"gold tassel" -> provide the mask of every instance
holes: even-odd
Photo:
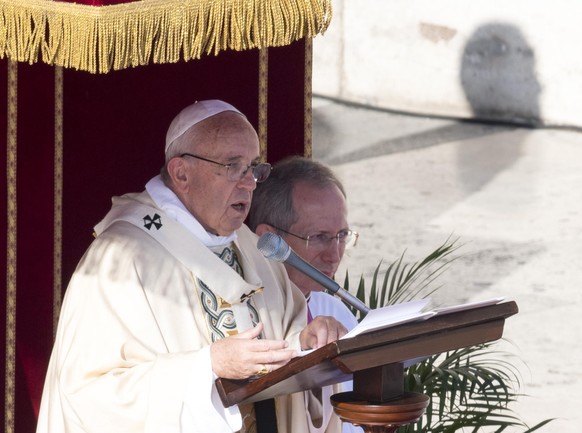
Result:
[[[91,6],[48,0],[0,0],[0,58],[31,63],[42,61],[49,64],[96,73],[101,73],[154,63],[175,63],[181,60],[188,61],[229,49],[237,51],[287,45],[299,39],[325,33],[331,19],[331,0],[144,0],[109,6]]]

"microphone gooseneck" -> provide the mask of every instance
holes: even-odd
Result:
[[[297,269],[320,284],[331,292],[337,295],[350,305],[366,315],[370,309],[362,302],[340,286],[333,280],[305,261],[295,253],[281,237],[273,233],[268,232],[261,235],[257,243],[257,247],[262,254],[267,258],[271,260],[285,263]]]

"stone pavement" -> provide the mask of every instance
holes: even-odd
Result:
[[[582,424],[582,368],[582,132],[542,129],[534,130],[503,125],[485,125],[401,115],[339,104],[328,100],[314,98],[314,158],[330,164],[343,180],[347,188],[351,226],[361,234],[358,246],[350,252],[337,276],[340,282],[349,268],[351,287],[355,286],[361,274],[368,278],[381,260],[389,264],[406,250],[406,261],[412,262],[423,258],[451,236],[459,238],[461,256],[437,279],[442,286],[437,293],[437,301],[448,305],[500,296],[517,301],[520,313],[507,320],[503,342],[498,346],[516,355],[514,361],[522,376],[522,391],[525,395],[513,408],[522,419],[532,425],[546,418],[558,418],[539,431],[544,432],[578,433]]]

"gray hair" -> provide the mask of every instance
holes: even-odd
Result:
[[[161,175],[162,179],[167,186],[170,179],[167,167],[168,162],[173,158],[187,152],[192,149],[192,144],[197,142],[194,138],[196,134],[196,128],[191,128],[171,143],[168,147],[165,153],[165,161],[164,165],[161,170]]]
[[[304,182],[316,187],[323,188],[334,186],[338,188],[344,197],[346,197],[345,189],[340,181],[330,168],[314,160],[299,156],[292,156],[275,163],[269,178],[263,182],[258,184],[253,194],[248,225],[254,232],[259,224],[267,224],[287,231],[296,221],[298,217],[293,208],[293,190],[295,185],[300,182]]]

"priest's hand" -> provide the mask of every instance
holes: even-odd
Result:
[[[217,341],[211,344],[210,348],[211,362],[213,371],[218,377],[232,379],[243,379],[253,376],[262,375],[279,368],[284,365],[292,358],[296,356],[296,350],[287,349],[288,343],[284,340],[277,340],[257,339],[263,329],[264,324],[260,323],[253,328],[235,335]]]
[[[304,328],[300,335],[300,341],[302,350],[311,349],[316,349],[336,340],[340,338],[348,332],[346,328],[338,321],[334,317],[328,316],[317,316]]]

